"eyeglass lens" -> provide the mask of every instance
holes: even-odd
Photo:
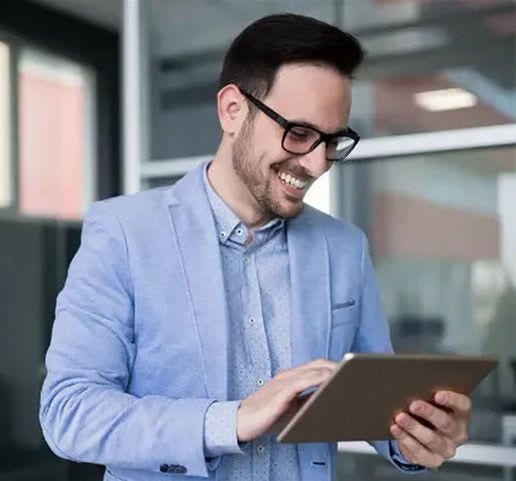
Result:
[[[288,129],[283,140],[283,148],[289,152],[296,154],[304,154],[310,152],[315,144],[319,142],[320,136],[318,132],[310,128],[296,125]],[[327,143],[326,150],[326,156],[328,160],[341,160],[347,156],[354,146],[355,142],[351,137],[343,136],[341,137],[336,137]]]

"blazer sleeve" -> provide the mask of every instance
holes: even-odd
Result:
[[[183,475],[208,477],[208,470],[203,450],[205,414],[213,399],[174,399],[158,395],[151,395],[138,398],[127,393],[131,370],[136,353],[133,324],[134,312],[133,304],[134,298],[127,247],[122,226],[109,203],[101,202],[94,205],[85,218],[80,247],[70,266],[65,286],[58,297],[51,342],[46,357],[47,374],[41,392],[40,421],[44,436],[50,447],[59,456],[76,461],[158,472],[163,471],[167,465],[179,465]]]

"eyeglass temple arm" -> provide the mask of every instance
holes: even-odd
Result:
[[[240,89],[241,93],[253,103],[257,107],[261,110],[268,116],[279,124],[285,128],[287,128],[290,123],[285,119],[277,113],[264,104],[259,100],[244,90]]]

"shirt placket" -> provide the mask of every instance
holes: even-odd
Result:
[[[251,364],[250,368],[255,386],[249,386],[254,392],[264,386],[271,378],[271,363],[262,309],[256,261],[256,252],[244,252],[243,260],[245,284],[247,288],[246,297],[244,304],[245,320],[244,330],[250,353]],[[270,437],[264,436],[252,442],[252,463],[253,481],[269,481],[270,456]]]

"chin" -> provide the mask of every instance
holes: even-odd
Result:
[[[302,212],[304,207],[304,203],[302,201],[293,205],[291,204],[287,206],[277,206],[273,211],[275,215],[283,219],[289,219],[298,217]]]

